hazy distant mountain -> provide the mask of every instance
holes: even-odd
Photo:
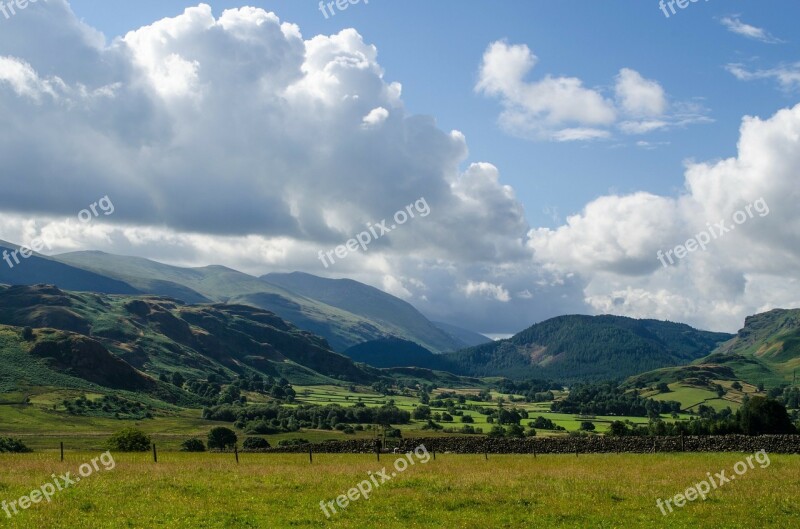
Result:
[[[287,274],[270,274],[262,276],[263,280],[301,295],[361,316],[390,329],[387,334],[414,342],[434,352],[454,351],[472,344],[440,328],[429,320],[410,304],[378,289],[350,279],[328,279],[304,273],[296,272]]]
[[[700,331],[683,324],[651,320],[639,320],[615,316],[561,316],[535,325],[508,339],[486,344],[445,355],[447,359],[458,365],[458,372],[475,376],[495,376],[549,378],[562,381],[616,379],[662,367],[683,365],[707,355],[722,342],[730,338],[730,334]]]
[[[444,350],[452,350],[463,347],[463,343],[453,338],[434,326],[410,305],[378,290],[355,282],[353,292],[357,292],[366,309],[347,301],[336,300],[336,295],[328,298],[336,304],[329,304],[323,299],[307,296],[301,292],[221,266],[210,266],[199,268],[185,268],[168,265],[137,257],[118,256],[101,252],[75,252],[54,256],[55,260],[125,282],[141,292],[172,297],[191,303],[215,302],[247,304],[268,310],[299,327],[326,338],[334,350],[342,351],[357,344],[389,336],[397,336],[411,339],[425,346],[430,342]],[[44,281],[60,285],[56,280]],[[355,312],[346,309],[351,306]]]
[[[125,282],[69,265],[39,254],[34,254],[26,259],[17,253],[16,258],[11,254],[20,247],[4,241],[0,241],[0,257],[5,250],[13,267],[9,266],[7,260],[0,260],[0,284],[16,285],[57,284],[63,288],[78,291],[97,291],[115,294],[134,294],[138,292],[135,288]]]
[[[464,343],[469,347],[484,344],[492,341],[491,339],[481,334],[453,325],[447,323],[434,321],[433,324],[448,334]]]

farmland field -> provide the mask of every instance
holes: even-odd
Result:
[[[14,528],[80,527],[84,529],[117,528],[149,528],[233,529],[319,527],[364,528],[539,528],[611,527],[750,528],[757,519],[759,527],[797,527],[800,522],[800,457],[773,455],[767,468],[756,466],[738,479],[712,492],[706,501],[697,500],[664,517],[656,506],[657,498],[671,498],[711,473],[730,468],[744,457],[739,454],[688,454],[555,456],[479,456],[439,454],[436,460],[416,464],[372,492],[369,500],[358,499],[327,520],[318,503],[333,500],[399,457],[385,455],[380,463],[368,455],[317,455],[311,465],[306,455],[243,455],[238,466],[230,454],[188,454],[168,452],[155,465],[148,454],[115,454],[116,468],[99,471],[54,496],[51,503],[40,502],[10,518],[4,517],[4,526]],[[39,452],[31,455],[0,455],[0,464],[5,469],[0,485],[0,499],[11,501],[48,482],[52,473],[76,472],[78,467],[98,453],[68,453],[66,462],[60,463],[56,452]]]

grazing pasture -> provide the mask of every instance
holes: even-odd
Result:
[[[50,503],[42,501],[8,519],[1,511],[4,527],[24,529],[68,526],[89,529],[150,528],[231,529],[327,527],[361,529],[367,527],[398,528],[655,528],[751,528],[755,519],[759,527],[797,527],[800,523],[800,456],[771,455],[771,464],[763,469],[758,466],[700,500],[694,501],[664,517],[656,505],[657,498],[671,498],[713,473],[732,468],[744,454],[687,454],[546,456],[496,455],[485,456],[440,454],[424,464],[418,462],[373,490],[369,499],[357,499],[327,520],[319,502],[332,501],[385,467],[390,472],[398,455],[382,455],[380,463],[371,455],[315,455],[312,465],[305,454],[241,454],[238,466],[232,454],[193,454],[162,452],[154,465],[151,454],[115,454],[115,469],[101,471],[56,494]],[[92,452],[69,452],[62,464],[56,451],[19,455],[0,455],[0,500],[13,501],[50,480],[51,474],[76,473],[79,466],[99,454]]]

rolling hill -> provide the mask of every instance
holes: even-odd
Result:
[[[0,287],[0,333],[4,342],[0,359],[0,387],[6,392],[37,386],[79,387],[85,389],[90,386],[143,393],[168,402],[190,403],[197,400],[191,393],[160,381],[179,373],[185,380],[206,381],[214,377],[223,383],[245,373],[282,378],[294,383],[340,383],[344,381],[368,383],[380,378],[376,370],[355,364],[348,358],[332,351],[324,339],[297,328],[270,312],[246,305],[189,305],[171,298],[147,296],[129,296],[71,292],[47,285]],[[33,329],[25,336],[25,327]]]
[[[508,339],[486,344],[445,355],[446,359],[457,365],[458,373],[476,376],[506,376],[516,378],[528,377],[563,381],[619,379],[653,369],[687,364],[710,353],[720,343],[730,338],[729,334],[700,331],[683,324],[651,320],[639,320],[616,316],[576,316],[557,317],[535,325]]]
[[[300,328],[326,338],[334,350],[342,351],[356,344],[395,335],[424,345],[431,343],[437,351],[441,347],[454,349],[465,345],[437,328],[407,303],[373,288],[353,281],[340,294],[341,300],[332,292],[321,299],[305,295],[306,289],[301,292],[221,266],[210,266],[199,268],[185,268],[168,265],[141,258],[120,256],[99,252],[74,252],[55,256],[56,261],[124,282],[142,293],[169,296],[190,303],[203,303],[212,302],[250,305],[270,311]],[[353,292],[358,292],[365,308],[344,298]]]
[[[17,285],[31,285],[45,283],[56,284],[65,289],[77,291],[97,291],[112,294],[135,294],[142,293],[132,286],[122,281],[78,267],[70,265],[36,253],[25,259],[18,255],[16,259],[11,254],[19,249],[19,246],[0,240],[0,253],[8,252],[8,261],[0,261],[0,284]]]
[[[365,363],[377,368],[391,368],[414,367],[440,371],[457,372],[457,366],[449,361],[441,355],[437,355],[415,343],[397,338],[387,338],[359,344],[348,349],[343,353],[354,361]]]

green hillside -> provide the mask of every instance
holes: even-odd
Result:
[[[723,343],[708,355],[695,361],[689,366],[661,369],[643,373],[630,379],[628,384],[653,385],[660,383],[683,383],[691,385],[706,381],[717,383],[725,381],[736,381],[757,386],[761,384],[768,388],[797,383],[795,374],[800,371],[800,309],[779,309],[746,318],[745,325],[733,338]]]
[[[185,268],[167,265],[141,258],[112,255],[101,252],[75,252],[55,256],[58,261],[121,281],[144,293],[174,297],[189,303],[209,302],[247,304],[273,312],[296,326],[327,339],[333,350],[342,351],[356,344],[389,336],[400,336],[424,344],[431,340],[438,347],[456,348],[454,340],[431,324],[420,313],[416,319],[403,316],[414,310],[410,305],[394,312],[385,310],[377,315],[366,309],[355,312],[312,298],[275,284],[222,266],[211,266],[199,268]],[[374,289],[374,298],[380,298],[382,306],[406,303]],[[359,305],[336,301],[337,305],[348,306],[355,309]],[[363,291],[371,288],[354,282]]]
[[[35,253],[25,259],[18,252],[19,246],[0,240],[0,253],[8,251],[8,260],[0,261],[0,284],[17,285],[29,285],[45,283],[53,284],[57,282],[62,288],[78,291],[97,291],[114,294],[136,294],[141,292],[123,281],[90,271],[79,266],[72,266],[45,256]]]
[[[455,363],[460,373],[476,376],[495,376],[547,378],[564,381],[617,379],[657,368],[687,364],[706,355],[731,335],[696,330],[687,325],[653,320],[639,320],[615,316],[563,316],[537,324],[508,339],[490,343],[446,355],[447,359]]]
[[[397,338],[387,338],[356,345],[348,349],[343,353],[355,361],[365,363],[378,368],[416,367],[434,370],[456,372],[458,368],[441,355],[437,355],[415,343]]]
[[[23,386],[50,385],[68,387],[91,384],[108,388],[138,391],[170,401],[197,401],[191,394],[159,381],[179,375],[186,380],[206,381],[215,378],[223,383],[240,375],[271,376],[302,384],[348,381],[369,383],[377,379],[377,372],[359,367],[346,357],[332,351],[324,339],[297,328],[270,312],[244,305],[188,305],[172,298],[67,292],[48,285],[5,287],[0,290],[0,324],[5,326],[8,342],[3,349],[4,372],[3,384],[5,391],[21,390]],[[33,337],[24,343],[11,339],[27,327],[32,329]],[[15,366],[34,366],[29,375],[19,376],[26,370]],[[47,382],[53,373],[53,385]]]

